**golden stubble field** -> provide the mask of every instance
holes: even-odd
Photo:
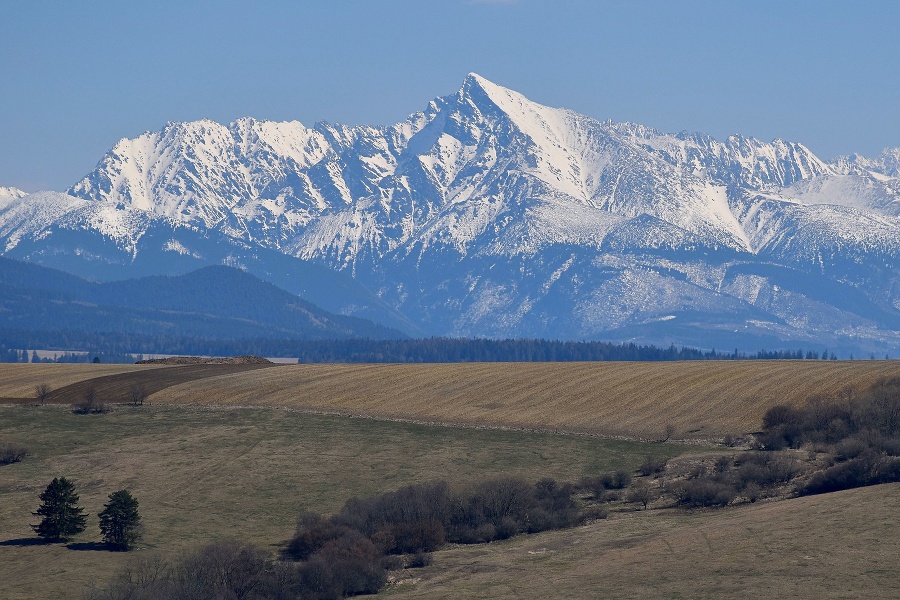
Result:
[[[153,395],[150,401],[162,403],[285,407],[366,417],[475,426],[523,428],[649,439],[658,439],[669,424],[675,426],[675,436],[684,439],[713,439],[728,435],[738,435],[758,429],[765,411],[776,403],[800,404],[812,395],[835,395],[848,386],[862,390],[881,377],[900,376],[900,363],[893,361],[722,361],[712,362],[640,363],[613,362],[593,363],[518,363],[293,365],[228,375],[172,386]]]

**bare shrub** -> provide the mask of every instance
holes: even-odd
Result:
[[[763,490],[758,484],[752,483],[748,483],[741,491],[743,495],[749,502],[754,503],[760,498],[762,497]]]
[[[728,471],[732,465],[733,461],[734,460],[732,456],[721,456],[716,459],[714,467],[716,473],[724,473]]]
[[[876,429],[883,435],[887,437],[900,436],[900,378],[893,378],[880,380],[865,394],[860,402],[855,408],[854,417],[860,428]]]
[[[631,484],[632,478],[631,474],[623,470],[607,473],[597,476],[586,476],[581,478],[576,489],[589,492],[594,500],[599,501],[606,501],[614,499],[615,495],[608,492],[611,490],[620,490],[626,488]]]
[[[737,466],[734,476],[735,483],[740,489],[744,489],[747,485],[755,484],[763,488],[777,484],[788,482],[798,475],[802,469],[796,458],[789,455],[761,452],[741,454],[736,461]]]
[[[660,443],[664,443],[670,440],[676,433],[676,429],[675,425],[671,423],[667,423],[665,426],[663,436],[661,440],[660,438]]]
[[[667,458],[663,456],[656,456],[648,454],[643,462],[638,469],[639,473],[644,476],[647,476],[663,472],[665,469],[668,462]]]
[[[84,391],[82,401],[73,405],[73,413],[78,414],[103,414],[109,412],[110,408],[104,403],[98,401],[95,390],[92,385]]]
[[[168,561],[157,555],[139,559],[128,564],[107,587],[90,589],[84,596],[86,600],[156,600],[162,598],[169,600],[220,600],[229,599],[260,600],[274,598],[315,598],[302,589],[299,569],[294,565],[275,562],[261,549],[238,541],[226,541],[207,545],[195,551]]]
[[[385,585],[387,578],[378,550],[370,540],[357,531],[352,530],[341,537],[331,541],[298,567],[304,597],[321,598],[338,598],[361,594],[375,594]]]
[[[25,458],[28,454],[28,450],[23,446],[12,443],[0,443],[0,465],[6,465],[19,462]]]
[[[422,568],[431,565],[433,561],[433,557],[431,553],[425,552],[416,552],[410,559],[407,565],[408,568]]]
[[[605,507],[593,505],[595,506],[590,506],[582,510],[580,518],[580,523],[585,523],[596,520],[605,519],[608,517],[608,511]]]
[[[763,419],[763,425],[764,429],[773,429],[781,426],[798,424],[801,420],[801,415],[800,411],[793,407],[778,404],[773,406],[765,412]]]
[[[382,551],[390,553],[404,553],[435,550],[444,544],[446,538],[445,525],[449,520],[451,512],[451,501],[449,488],[444,481],[439,483],[409,486],[396,491],[365,499],[354,498],[348,501],[340,513],[333,518],[333,522],[359,531],[371,539]]]
[[[655,499],[655,493],[649,484],[646,480],[637,480],[627,491],[625,497],[627,502],[639,504],[646,510],[651,502]]]
[[[401,570],[407,566],[405,558],[400,555],[387,555],[382,558],[382,565],[386,570],[391,571]]]
[[[724,506],[730,503],[737,495],[736,490],[730,485],[705,478],[687,480],[681,480],[673,482],[668,485],[667,490],[675,497],[677,504],[692,508],[701,507]]]
[[[212,592],[226,597],[243,598],[253,597],[255,591],[266,586],[267,567],[270,560],[266,552],[259,548],[238,541],[227,541],[208,545],[184,559],[177,571],[176,579],[178,588],[198,597],[204,597]]]
[[[794,446],[800,443],[802,432],[803,412],[797,409],[786,405],[775,405],[766,412],[763,418],[764,433],[756,438],[764,449],[775,450]]]
[[[578,489],[589,493],[594,501],[603,501],[607,500],[608,496],[606,493],[607,487],[605,484],[603,476],[585,476],[580,479],[578,483]]]
[[[623,489],[629,486],[632,479],[631,474],[623,470],[619,470],[611,473],[606,473],[601,476],[600,480],[604,488],[609,490],[618,489]]]

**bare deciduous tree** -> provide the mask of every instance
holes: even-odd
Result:
[[[132,404],[137,405],[142,405],[149,394],[147,392],[146,388],[143,384],[139,383],[134,383],[131,387],[129,391],[130,397]]]
[[[35,386],[35,396],[41,405],[44,405],[51,391],[51,389],[49,385],[45,383],[42,383]]]
[[[667,423],[664,430],[664,436],[661,440],[662,443],[666,442],[674,436],[676,432],[676,426],[672,423]]]

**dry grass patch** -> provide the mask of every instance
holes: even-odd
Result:
[[[718,438],[757,430],[767,409],[776,404],[799,404],[812,395],[832,395],[848,385],[862,390],[880,378],[899,374],[900,368],[894,361],[717,361],[664,363],[518,363],[298,365],[211,378],[170,387],[154,395],[153,402],[257,406],[278,406],[388,419],[399,419],[478,426],[500,426],[662,439],[668,426],[674,426],[675,438]]]
[[[90,543],[100,541],[96,516],[110,492],[126,488],[138,499],[146,533],[139,551],[177,552],[222,538],[236,538],[259,545],[274,552],[292,535],[297,517],[302,511],[335,512],[352,496],[366,496],[390,491],[409,484],[443,479],[457,483],[508,474],[532,480],[547,476],[563,481],[620,468],[635,469],[649,450],[673,456],[686,447],[525,432],[450,428],[307,414],[286,410],[260,409],[212,409],[193,406],[154,405],[141,407],[122,406],[105,415],[75,416],[62,406],[0,406],[0,439],[27,444],[31,455],[22,462],[2,467],[0,486],[0,594],[5,599],[74,597],[93,579],[104,584],[130,557],[125,554],[94,550]],[[29,526],[41,492],[54,476],[65,476],[75,482],[88,517],[88,531],[75,538],[75,550],[59,545],[31,545],[34,535]]]
[[[572,530],[543,533],[478,547],[459,547],[437,553],[431,566],[415,571],[416,579],[387,589],[386,597],[443,599],[468,598],[515,599],[578,598],[900,598],[900,525],[895,517],[900,511],[900,484],[890,484],[818,496],[711,511],[692,512],[664,511],[613,514],[610,519]]]

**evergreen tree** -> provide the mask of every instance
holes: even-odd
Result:
[[[63,541],[85,529],[86,515],[81,507],[77,506],[79,498],[75,490],[74,484],[65,478],[61,477],[53,479],[44,492],[40,495],[41,505],[33,515],[43,517],[39,525],[32,525],[33,530],[41,537],[53,541]]]
[[[129,550],[140,536],[141,531],[140,516],[138,512],[138,501],[126,490],[121,490],[109,494],[109,501],[104,505],[104,510],[99,513],[100,529],[105,543],[114,548],[124,550]]]

